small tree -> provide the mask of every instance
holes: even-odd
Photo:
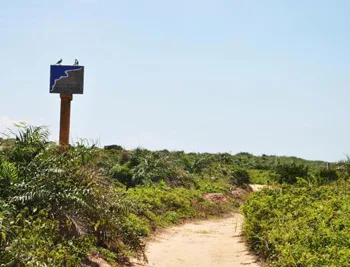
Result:
[[[240,168],[236,168],[236,169],[231,170],[230,175],[230,179],[232,183],[238,186],[240,186],[245,185],[250,183],[250,177],[249,173],[245,170]]]
[[[278,175],[277,180],[280,183],[284,183],[293,184],[297,182],[297,177],[306,178],[308,175],[308,167],[305,166],[301,164],[299,165],[294,162],[290,164],[280,164],[276,167],[275,171]]]
[[[117,180],[123,184],[128,188],[136,185],[134,183],[133,180],[133,176],[131,171],[129,167],[125,165],[115,165],[111,170],[111,172],[112,178]]]

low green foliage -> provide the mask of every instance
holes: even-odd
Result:
[[[178,223],[186,219],[193,218],[206,218],[210,216],[215,216],[231,210],[235,206],[235,202],[230,202],[226,205],[211,203],[205,200],[202,195],[201,191],[194,189],[189,189],[182,187],[171,188],[162,183],[151,187],[138,187],[127,190],[127,198],[137,201],[139,205],[139,211],[137,214],[138,218],[132,217],[140,229],[139,231],[145,235],[159,227],[164,227],[169,225]]]
[[[247,169],[269,170],[273,170],[279,165],[291,165],[289,164],[304,165],[310,169],[318,169],[326,167],[326,163],[321,161],[315,161],[305,160],[300,158],[294,157],[278,156],[268,155],[256,156],[246,152],[242,152],[232,156],[231,164]]]
[[[187,219],[202,218],[219,215],[238,207],[238,203],[230,198],[235,188],[258,180],[265,184],[275,177],[281,178],[281,182],[294,182],[299,173],[288,176],[296,168],[293,164],[306,166],[308,173],[304,180],[296,179],[299,183],[307,185],[317,180],[321,184],[336,180],[338,173],[321,171],[322,162],[311,162],[295,158],[268,156],[264,155],[260,157],[245,153],[234,155],[223,153],[218,154],[159,151],[150,151],[146,149],[124,150],[121,146],[115,145],[100,149],[83,141],[73,145],[63,154],[58,153],[57,146],[48,141],[49,133],[45,127],[33,127],[25,125],[18,125],[18,132],[11,132],[9,138],[0,140],[0,266],[19,267],[30,266],[78,266],[91,252],[95,252],[111,262],[126,263],[131,256],[143,257],[144,249],[143,238],[159,227],[163,227],[181,222]],[[206,199],[208,193],[222,193],[228,203],[212,203]],[[285,166],[286,174],[277,176],[274,171],[278,170],[279,166]],[[350,174],[350,168],[347,164],[341,172]]]
[[[276,181],[278,176],[277,175],[274,171],[268,170],[264,170],[250,169],[248,171],[250,178],[252,184],[268,184],[272,183]]]
[[[97,252],[110,261],[127,262],[130,256],[143,257],[144,245],[141,239],[157,228],[177,223],[190,218],[203,218],[227,212],[237,205],[231,200],[224,206],[209,202],[203,197],[203,193],[214,192],[228,193],[231,185],[221,170],[212,166],[213,156],[190,155],[195,161],[188,166],[182,160],[188,156],[165,151],[153,152],[143,149],[127,151],[118,146],[104,151],[81,141],[62,154],[58,153],[57,146],[48,141],[48,131],[43,127],[33,127],[19,124],[19,133],[12,133],[15,137],[13,142],[9,142],[0,150],[0,266],[28,267],[35,266],[79,266],[91,251]],[[216,178],[209,178],[212,173]]]
[[[184,169],[179,159],[174,157],[168,153],[165,154],[161,152],[156,153],[143,149],[136,149],[136,150],[128,152],[122,150],[116,151],[107,151],[109,157],[111,156],[115,159],[113,162],[104,165],[105,170],[117,181],[123,184],[128,188],[142,185],[145,186],[150,186],[161,181],[163,181],[174,186],[190,186],[192,182],[189,176],[189,172]]]
[[[285,267],[297,266],[302,267],[325,267],[332,266],[337,267],[350,265],[350,206],[349,183],[340,181],[336,184],[318,187],[314,186],[284,186],[279,189],[266,189],[261,192],[253,194],[244,206],[243,211],[246,218],[244,233],[253,251],[267,259],[268,266]]]
[[[197,190],[202,193],[218,193],[227,194],[229,193],[231,188],[233,188],[228,176],[226,179],[222,179],[214,177],[207,177],[205,178],[195,178],[194,181],[196,190]]]

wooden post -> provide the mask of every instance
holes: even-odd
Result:
[[[62,154],[65,150],[69,148],[69,143],[70,123],[70,116],[71,104],[72,98],[73,100],[72,94],[60,94],[61,103],[60,112],[60,127],[59,146],[59,150]]]

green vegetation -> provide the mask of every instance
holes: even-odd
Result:
[[[146,149],[124,150],[121,146],[113,145],[101,149],[82,141],[72,146],[65,153],[60,154],[55,144],[48,142],[48,131],[43,127],[34,127],[19,125],[18,132],[10,134],[7,139],[0,139],[0,266],[80,266],[82,262],[88,265],[88,256],[92,254],[101,256],[116,266],[127,263],[130,257],[144,258],[144,247],[143,238],[158,228],[180,223],[187,219],[204,218],[215,216],[237,209],[244,198],[244,189],[248,183],[274,184],[279,183],[301,183],[307,186],[311,184],[323,185],[338,179],[338,173],[332,170],[325,170],[326,163],[317,161],[308,161],[292,157],[256,156],[246,153],[231,155],[226,153],[214,154],[185,153],[181,151],[170,152],[166,150],[152,152]],[[225,201],[214,202],[207,197],[211,193],[221,193]],[[253,218],[249,209],[255,209],[253,197],[245,208],[248,218]],[[264,234],[254,227],[245,231],[258,235]],[[268,258],[269,253],[254,249]],[[344,168],[343,173],[350,173],[350,168]]]
[[[137,218],[133,217],[141,226],[144,237],[153,230],[159,227],[163,227],[178,223],[186,219],[195,218],[206,218],[220,214],[221,214],[239,206],[237,202],[231,202],[226,205],[219,205],[206,201],[201,192],[201,191],[194,189],[187,189],[183,187],[177,187],[172,189],[165,185],[160,184],[160,185],[153,187],[139,187],[131,189],[127,192],[128,199],[137,200],[139,204],[140,210],[137,214],[136,212]]]
[[[178,223],[189,218],[204,218],[221,214],[238,207],[239,203],[229,197],[235,185],[229,175],[233,166],[223,161],[221,155],[186,154],[182,152],[173,152],[163,151],[153,152],[143,149],[127,151],[118,146],[113,146],[103,150],[82,142],[77,143],[64,153],[59,155],[56,145],[48,142],[48,131],[43,127],[32,127],[20,124],[18,133],[11,133],[12,139],[1,140],[0,163],[0,266],[79,266],[83,261],[88,263],[87,258],[90,253],[98,254],[116,265],[127,262],[130,257],[143,257],[144,249],[143,238],[156,228]],[[208,201],[204,195],[212,192],[224,194],[229,201],[225,203],[213,203]]]
[[[254,252],[266,260],[268,266],[285,267],[297,266],[301,267],[312,266],[316,267],[325,266],[350,266],[350,231],[349,203],[350,199],[348,179],[350,175],[349,161],[338,163],[331,169],[326,169],[324,164],[309,163],[301,161],[294,161],[290,162],[283,162],[274,166],[273,170],[249,170],[252,180],[271,185],[262,191],[251,195],[244,205],[243,210],[246,220],[244,232],[248,242]]]
[[[30,127],[22,126],[21,130],[16,136],[15,144],[11,147],[2,150],[0,157],[0,266],[78,266],[82,259],[93,249],[104,248],[115,253],[120,260],[131,250],[142,256],[143,245],[137,233],[136,229],[127,223],[129,214],[136,209],[136,205],[127,199],[121,197],[107,184],[105,180],[94,167],[94,150],[79,144],[63,155],[58,155],[56,146],[52,146],[47,142],[48,132],[42,127]]]
[[[320,169],[326,167],[326,163],[321,161],[315,161],[305,160],[300,158],[294,157],[286,157],[284,156],[280,157],[268,155],[257,156],[247,153],[243,152],[237,154],[232,157],[232,163],[238,166],[246,169],[267,170],[275,170],[277,166],[282,165],[288,165],[293,164],[300,165],[304,165],[310,169]]]
[[[294,266],[307,267],[332,266],[337,267],[350,265],[350,219],[349,215],[350,207],[349,183],[345,180],[340,180],[334,183],[326,185],[313,185],[306,180],[300,179],[297,185],[286,185],[273,189],[265,189],[261,192],[253,194],[245,204],[243,209],[246,220],[244,231],[248,242],[254,252],[266,259],[269,266],[284,267]]]
[[[235,168],[229,171],[231,172],[229,173],[230,177],[232,183],[236,185],[242,186],[246,184],[250,184],[251,183],[251,179],[249,174],[248,171],[241,168]]]
[[[307,177],[309,172],[309,170],[307,166],[301,164],[297,164],[293,162],[292,164],[281,164],[277,166],[275,170],[277,175],[277,181],[280,183],[294,184],[297,182],[297,178],[300,177]]]
[[[268,170],[263,170],[250,169],[248,172],[252,184],[268,184],[272,183],[277,180],[278,176],[277,175],[274,171]]]

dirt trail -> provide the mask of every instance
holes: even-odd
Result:
[[[255,256],[250,253],[242,237],[242,229],[244,221],[244,217],[240,214],[234,212],[230,217],[221,219],[200,221],[166,229],[162,233],[155,236],[147,245],[146,254],[149,260],[148,264],[137,262],[133,266],[156,267],[240,267],[244,266],[253,267],[262,267],[264,263],[260,263]],[[253,190],[257,191],[261,190],[264,186],[260,185],[250,185]]]
[[[146,252],[149,262],[148,264],[137,263],[133,266],[162,267],[238,267],[242,266],[257,267],[261,266],[253,255],[250,254],[242,238],[241,233],[243,221],[243,216],[239,214],[233,214],[228,218],[205,221],[201,221],[194,223],[189,223],[167,229],[162,233],[154,237],[154,239],[148,243]]]

